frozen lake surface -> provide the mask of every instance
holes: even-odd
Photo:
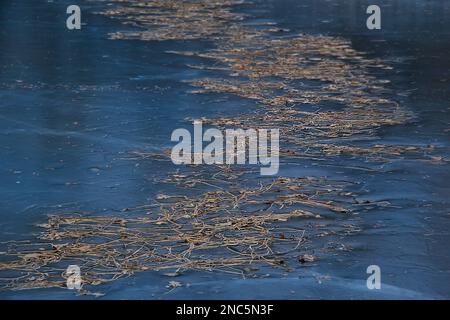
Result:
[[[110,40],[107,34],[129,28],[115,20],[95,13],[108,7],[102,2],[81,1],[83,25],[80,31],[68,31],[65,27],[65,8],[73,1],[11,1],[0,6],[0,219],[0,242],[29,239],[38,231],[34,224],[45,222],[48,214],[72,213],[125,214],[122,210],[150,203],[159,194],[171,191],[170,187],[155,183],[155,179],[163,177],[174,168],[163,162],[130,159],[129,153],[136,150],[159,151],[171,147],[170,134],[176,128],[186,126],[185,118],[235,115],[255,108],[255,102],[235,96],[195,95],[189,93],[193,88],[184,81],[199,78],[205,71],[189,68],[193,58],[166,53],[175,50],[205,50],[213,45],[205,40],[169,41]],[[450,240],[450,56],[450,5],[440,1],[416,1],[416,7],[405,9],[407,1],[382,1],[382,31],[370,31],[365,28],[365,5],[360,1],[347,1],[345,5],[333,0],[274,0],[258,1],[241,9],[256,21],[270,21],[295,33],[322,34],[350,40],[353,48],[372,58],[378,58],[391,64],[392,70],[378,70],[376,76],[390,81],[391,98],[414,113],[414,122],[379,129],[376,143],[435,147],[434,161],[421,161],[407,156],[382,164],[366,164],[359,159],[337,159],[323,163],[306,159],[281,167],[280,173],[291,176],[323,176],[357,183],[365,199],[390,202],[393,206],[380,208],[337,219],[342,224],[357,226],[358,232],[337,235],[317,246],[343,248],[321,256],[315,263],[296,266],[289,274],[268,268],[267,276],[243,279],[239,276],[212,272],[187,271],[175,279],[184,285],[171,291],[165,287],[171,279],[155,271],[141,272],[129,277],[98,286],[97,290],[114,299],[220,299],[224,298],[293,299],[426,298],[435,299],[450,298],[450,258],[448,247]],[[0,291],[2,299],[93,299],[68,290],[51,288],[19,291]],[[382,273],[382,290],[368,290],[365,283],[368,265],[380,265]]]

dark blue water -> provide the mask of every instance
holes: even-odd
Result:
[[[81,1],[84,24],[81,31],[68,31],[65,26],[65,8],[74,1],[2,1],[0,8],[0,241],[28,239],[37,231],[33,224],[45,221],[47,215],[54,213],[114,213],[150,202],[164,187],[152,181],[170,171],[165,163],[129,160],[129,152],[135,150],[159,150],[169,147],[171,130],[185,125],[184,118],[238,113],[253,107],[251,102],[233,97],[219,101],[211,97],[188,94],[191,87],[182,81],[197,78],[199,71],[187,68],[190,58],[164,53],[169,50],[208,48],[208,41],[179,41],[153,42],[108,40],[108,33],[125,29],[118,22],[96,14],[105,4]],[[176,279],[190,285],[168,292],[166,286],[168,279],[155,272],[144,272],[100,287],[106,298],[120,299],[225,298],[450,298],[450,258],[447,245],[450,240],[450,172],[448,163],[438,164],[406,160],[387,163],[376,173],[340,168],[339,164],[321,167],[307,162],[295,170],[362,182],[362,187],[370,199],[395,202],[399,207],[373,211],[351,217],[348,222],[357,224],[363,231],[344,239],[352,251],[336,251],[313,266],[299,269],[288,275],[254,279],[246,279],[215,273],[188,272]],[[416,120],[412,123],[383,129],[379,136],[386,142],[436,146],[444,159],[450,156],[450,114],[450,35],[449,22],[450,4],[445,1],[380,1],[382,10],[382,31],[368,31],[365,27],[367,1],[344,1],[281,0],[277,1],[260,1],[246,9],[255,17],[272,21],[295,32],[333,35],[350,39],[354,48],[390,62],[394,70],[383,71],[396,100],[416,114]],[[26,291],[3,291],[0,295],[4,299],[27,298],[84,298],[64,289],[38,289]],[[366,266],[378,264],[382,270],[382,290],[372,292],[365,287]]]

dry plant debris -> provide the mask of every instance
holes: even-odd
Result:
[[[202,120],[212,125],[248,128],[280,128],[282,141],[290,149],[280,151],[285,155],[300,154],[302,158],[332,155],[348,154],[378,161],[388,161],[390,157],[413,153],[419,157],[431,151],[431,147],[374,144],[369,146],[366,141],[375,139],[377,131],[380,127],[407,123],[414,119],[414,115],[389,97],[390,91],[385,85],[390,81],[376,78],[371,71],[378,69],[393,69],[382,61],[368,58],[351,47],[350,41],[342,38],[319,35],[293,34],[271,22],[253,22],[249,16],[238,12],[238,8],[251,6],[251,2],[234,0],[218,1],[198,0],[154,1],[119,0],[105,2],[118,5],[101,13],[127,24],[132,24],[137,30],[118,32],[111,35],[113,39],[131,40],[136,39],[154,41],[199,39],[213,41],[217,48],[199,52],[185,51],[169,51],[174,54],[208,59],[214,63],[206,65],[191,65],[187,67],[221,72],[223,77],[196,79],[188,81],[199,89],[192,93],[209,93],[232,94],[255,101],[263,107],[254,114]],[[331,103],[343,108],[321,111],[323,103]],[[302,105],[317,106],[318,111],[310,112],[303,110]],[[358,145],[357,141],[363,141],[364,146]]]
[[[58,215],[50,216],[47,223],[37,225],[44,230],[37,236],[37,241],[12,242],[7,244],[7,251],[3,252],[0,267],[3,276],[0,281],[3,289],[21,289],[65,286],[65,268],[70,264],[78,264],[83,271],[82,278],[84,285],[95,285],[131,275],[137,271],[152,270],[165,270],[169,275],[187,270],[223,271],[246,276],[245,266],[261,263],[277,266],[286,265],[290,258],[295,260],[302,244],[317,231],[307,229],[313,226],[300,222],[304,219],[319,219],[324,215],[339,215],[349,213],[354,202],[352,193],[342,191],[348,184],[319,178],[278,178],[255,188],[227,189],[207,192],[194,198],[183,195],[157,195],[158,208],[144,216],[92,216]],[[282,225],[287,221],[291,223]]]
[[[244,2],[236,0],[203,1],[154,0],[146,1],[137,1],[131,0],[127,1],[119,0],[106,2],[110,3],[121,4],[120,6],[100,13],[106,16],[121,20],[124,24],[133,26],[138,28],[138,31],[119,32],[111,34],[111,39],[128,39],[151,40],[159,41],[166,40],[186,40],[211,38],[221,35],[224,29],[229,28],[231,22],[242,20],[245,16],[241,14],[231,12],[231,8]]]

